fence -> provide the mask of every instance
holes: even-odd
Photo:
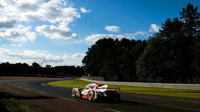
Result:
[[[126,82],[110,81],[101,81],[92,79],[91,81],[91,78],[86,78],[82,77],[81,80],[84,80],[96,83],[108,84],[119,85],[134,86],[147,87],[151,87],[166,88],[181,89],[196,89],[200,90],[200,84],[181,84],[165,83],[151,83],[135,82]]]

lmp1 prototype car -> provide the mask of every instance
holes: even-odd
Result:
[[[108,89],[108,86],[106,85],[94,84],[91,84],[87,85],[84,89],[78,88],[80,87],[76,88],[73,88],[72,91],[72,96],[74,97],[78,97],[90,100],[91,101],[100,101],[98,102],[105,101],[111,101],[118,102],[120,99],[120,95],[116,90],[112,89]]]

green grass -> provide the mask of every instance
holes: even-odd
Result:
[[[164,88],[160,88],[144,87],[135,87],[125,86],[121,86],[122,93],[123,92],[134,93],[143,94],[156,95],[163,96],[178,97],[189,98],[193,98],[200,99],[200,90],[196,90],[182,89],[174,89]]]
[[[120,86],[120,92],[134,93],[143,94],[153,95],[166,96],[174,97],[191,98],[200,99],[200,90],[181,89],[175,89],[161,88],[145,87],[126,86]],[[89,82],[78,79],[74,79],[76,80],[68,80],[60,81],[50,82],[46,84],[53,86],[66,87],[70,88],[77,87],[85,88],[84,87],[88,84],[92,82]],[[109,88],[118,88],[118,85],[108,85]]]
[[[0,112],[2,111],[3,112],[31,112],[31,111],[28,107],[28,106],[23,105],[19,103],[16,99],[12,98],[9,94],[6,93],[1,90],[0,91]]]
[[[76,80],[68,80],[60,81],[50,82],[46,84],[48,85],[62,87],[66,87],[70,88],[77,87],[83,88],[87,85],[91,83],[92,82],[85,81],[78,79],[74,79]]]
[[[8,98],[10,99],[5,99],[1,100],[2,102],[2,103],[8,112],[31,112],[29,108],[28,107],[28,106],[23,105],[19,103],[16,99],[12,98]]]

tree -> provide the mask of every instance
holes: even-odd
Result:
[[[182,22],[177,19],[179,18],[173,18],[173,19],[172,21],[169,17],[165,22],[166,23],[162,23],[162,29],[160,30],[160,34],[161,38],[169,39],[169,40],[173,41],[174,39],[178,40],[180,39],[172,38],[174,36],[171,36],[175,34],[174,33],[178,34],[182,34],[183,32],[182,33],[183,23]],[[182,36],[179,38],[184,38]]]
[[[184,7],[181,13],[180,11],[181,17],[181,21],[177,18],[172,19],[167,19],[163,25],[162,23],[162,29],[156,34],[151,38],[148,41],[147,47],[146,48],[140,57],[137,62],[137,74],[139,78],[139,80],[143,81],[164,82],[192,82],[193,80],[194,74],[192,74],[193,68],[191,68],[193,60],[196,59],[195,64],[198,64],[196,63],[198,59],[199,58],[193,58],[195,54],[199,52],[194,53],[193,41],[197,35],[199,31],[199,25],[200,21],[199,14],[197,11],[198,7],[194,8],[194,6],[190,4],[188,4],[186,10]],[[194,67],[198,68],[196,65]],[[198,43],[198,41],[195,42]]]
[[[46,65],[46,68],[51,68],[51,65]]]
[[[181,12],[179,12],[181,16],[180,18],[181,20],[184,24],[183,30],[184,30],[185,35],[189,37],[193,37],[198,34],[198,33],[200,30],[200,13],[197,12],[198,8],[199,7],[194,7],[193,5],[189,3],[186,8],[183,8]]]
[[[165,82],[167,79],[166,71],[166,67],[170,65],[167,65],[168,62],[169,64],[168,56],[166,56],[170,53],[168,52],[166,46],[167,48],[168,44],[165,39],[160,38],[160,35],[158,34],[156,34],[148,40],[147,46],[142,54],[139,58],[136,63],[137,65],[136,69],[137,69],[138,80],[140,81],[154,82]]]
[[[34,62],[33,62],[31,67],[30,68],[29,72],[32,74],[39,74],[40,66],[38,63]]]
[[[188,56],[187,60],[185,64],[189,66],[187,68],[188,70],[188,74],[193,74],[189,76],[194,79],[191,79],[196,82],[199,80],[198,72],[198,66],[197,68],[199,57],[199,48],[198,46],[199,42],[200,24],[200,13],[196,11],[198,11],[198,7],[194,7],[193,5],[189,3],[185,9],[184,7],[180,13],[181,17],[180,18],[183,23],[183,30],[184,34],[187,38],[187,45],[189,49],[187,49],[186,53]]]
[[[192,72],[190,73],[194,74],[193,78],[193,82],[197,83],[200,82],[200,33],[198,34],[197,34],[193,42],[193,51],[192,56],[193,54],[193,60],[194,58],[192,65],[191,66]]]
[[[130,81],[137,81],[136,71],[135,66],[136,68],[135,63],[140,54],[142,53],[144,48],[146,45],[146,41],[140,41],[142,40],[134,41],[136,40],[123,39],[119,41],[118,39],[114,40],[110,38],[108,39],[104,38],[104,39],[99,40],[90,48],[89,48],[87,53],[83,60],[84,67],[83,65],[83,67],[85,72],[91,76],[100,76],[104,77],[105,80],[111,80]]]

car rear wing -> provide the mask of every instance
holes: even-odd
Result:
[[[94,94],[94,98],[97,99],[97,91],[95,90],[100,89],[117,89],[120,93],[120,86],[117,87],[119,88],[107,88],[107,86],[104,88],[103,86],[102,88],[100,87],[97,88],[97,86],[94,86],[93,90],[95,91]]]

